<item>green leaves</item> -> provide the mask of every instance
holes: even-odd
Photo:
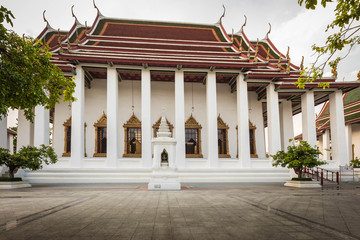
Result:
[[[360,0],[321,0],[321,4],[324,8],[330,2],[335,2],[336,5],[335,10],[335,19],[327,25],[326,33],[329,29],[333,29],[335,33],[329,35],[324,46],[313,45],[312,48],[317,56],[316,60],[306,72],[306,73],[300,76],[297,86],[301,88],[304,87],[304,83],[313,81],[320,77],[319,72],[323,73],[326,66],[328,66],[332,68],[333,77],[337,78],[337,73],[336,69],[341,60],[347,57],[353,46],[360,43],[360,26],[357,21],[360,19]],[[299,5],[305,4],[306,9],[315,9],[318,4],[318,0],[298,0]],[[337,57],[336,53],[340,52],[341,56]],[[309,76],[304,79],[304,75]],[[345,51],[345,53],[341,52]]]
[[[278,151],[275,155],[270,155],[273,159],[273,166],[280,166],[290,168],[295,168],[299,169],[300,173],[302,172],[303,167],[313,168],[313,167],[325,164],[326,162],[318,160],[318,155],[322,153],[316,148],[311,147],[310,144],[305,141],[301,140],[293,140],[293,145],[287,147],[287,152],[282,151]],[[299,178],[302,178],[301,173]]]
[[[0,24],[1,24],[5,21],[12,26],[13,26],[13,24],[11,18],[15,18],[13,14],[6,8],[2,6],[0,8]]]
[[[0,148],[0,165],[6,165],[10,170],[10,176],[14,177],[13,176],[13,171],[17,168],[27,168],[31,170],[37,170],[42,168],[43,164],[53,164],[57,162],[57,156],[53,148],[49,146],[41,145],[41,147],[39,148],[31,146],[22,147],[17,153],[10,154],[8,149]]]
[[[38,105],[42,105],[49,109],[53,108],[55,104],[59,102],[61,98],[65,101],[76,101],[72,96],[76,84],[72,78],[66,78],[61,70],[55,65],[50,62],[52,55],[49,51],[49,47],[42,44],[40,40],[25,36],[21,37],[14,32],[8,30],[0,23],[0,114],[0,118],[7,114],[8,109],[20,109],[24,110],[25,115],[28,120],[32,121],[34,116],[33,108]],[[12,16],[7,9],[2,7],[0,10],[0,20],[3,20],[2,15]]]

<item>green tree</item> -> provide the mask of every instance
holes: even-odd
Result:
[[[321,165],[325,164],[326,162],[318,160],[318,155],[322,153],[316,148],[311,147],[309,143],[303,140],[295,140],[289,139],[294,143],[287,147],[287,152],[282,151],[278,151],[275,155],[270,155],[273,159],[273,166],[279,166],[290,168],[298,168],[298,178],[302,178],[302,175],[304,167],[311,168]]]
[[[14,178],[14,171],[18,168],[27,168],[31,170],[37,170],[42,168],[44,164],[52,164],[57,162],[57,156],[52,147],[43,145],[39,148],[31,146],[22,147],[17,153],[10,154],[9,150],[4,148],[0,148],[0,165],[5,165],[9,168],[9,172],[10,178]]]
[[[65,101],[75,100],[72,95],[74,91],[75,83],[72,78],[66,78],[61,70],[55,65],[50,62],[52,54],[49,51],[49,47],[45,45],[39,40],[24,35],[21,37],[14,32],[5,28],[3,24],[4,21],[12,25],[11,18],[14,18],[13,14],[2,5],[0,8],[0,100],[0,118],[6,116],[8,109],[19,109],[23,110],[27,119],[32,121],[34,116],[33,108],[38,105],[42,105],[49,109],[53,108],[61,98]]]
[[[311,82],[322,77],[326,66],[330,66],[333,77],[337,77],[337,68],[340,62],[350,53],[354,46],[360,45],[360,26],[359,22],[360,14],[360,1],[358,0],[297,0],[300,5],[304,4],[307,9],[315,10],[317,6],[321,4],[325,8],[329,2],[336,2],[335,13],[335,19],[327,26],[326,31],[327,33],[330,29],[333,34],[329,34],[325,43],[323,46],[318,46],[314,44],[312,48],[316,55],[316,59],[309,68],[305,68],[301,73],[301,75],[297,82],[298,87],[303,88],[306,82]],[[320,86],[326,87],[330,85],[326,83]],[[360,70],[357,78],[360,80]]]

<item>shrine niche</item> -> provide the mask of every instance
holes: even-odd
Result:
[[[103,113],[103,114],[98,121],[94,124],[95,130],[95,151],[93,156],[96,157],[106,157],[107,145],[107,117],[105,113]]]
[[[153,137],[156,138],[157,136],[157,132],[161,123],[161,117],[153,124],[152,129],[153,127]],[[173,137],[173,132],[174,126],[169,122],[167,118],[166,117],[166,122],[168,125],[171,133],[171,137]]]
[[[129,120],[123,125],[124,129],[124,136],[125,141],[124,144],[125,144],[123,157],[141,157],[141,122],[133,113]]]
[[[185,141],[186,157],[189,158],[202,158],[203,156],[201,150],[201,126],[195,119],[192,115],[186,120],[185,125]]]
[[[218,119],[217,117],[218,135],[218,154],[219,158],[230,158],[228,140],[228,131],[229,127],[228,126],[222,119],[219,114]]]

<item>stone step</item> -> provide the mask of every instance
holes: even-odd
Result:
[[[149,182],[153,173],[151,169],[71,169],[43,169],[43,170],[31,172],[32,171],[24,171],[23,179],[32,183],[99,183],[144,182]],[[179,178],[180,182],[284,182],[290,179],[289,169],[273,168],[267,169],[181,169],[175,172]]]

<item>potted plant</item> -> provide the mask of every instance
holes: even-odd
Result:
[[[306,187],[319,187],[320,185],[316,183],[315,184],[311,183],[312,179],[310,178],[304,178],[303,173],[304,167],[311,168],[327,163],[318,159],[318,155],[322,154],[316,147],[311,147],[309,143],[303,140],[295,140],[291,139],[288,141],[294,143],[287,147],[287,152],[283,151],[279,151],[274,155],[270,155],[273,159],[273,166],[280,166],[289,168],[293,168],[297,170],[298,178],[293,178],[285,183],[285,186]]]
[[[360,168],[360,159],[357,157],[356,156],[354,160],[353,158],[350,162],[350,166],[354,167],[355,168]]]
[[[0,165],[6,165],[9,169],[9,177],[4,177],[0,178],[0,188],[10,188],[27,187],[32,186],[24,181],[23,183],[21,178],[15,178],[14,176],[18,168],[27,168],[31,170],[37,170],[42,168],[44,164],[52,164],[57,162],[57,156],[53,148],[49,146],[41,145],[39,148],[31,146],[22,147],[17,153],[10,154],[9,150],[4,148],[0,148]]]

